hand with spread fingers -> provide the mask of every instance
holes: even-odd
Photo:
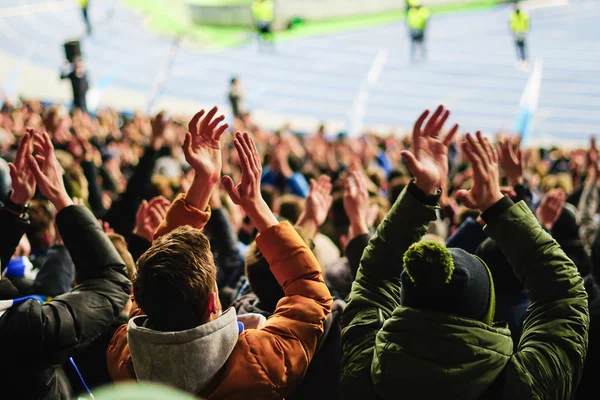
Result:
[[[183,146],[185,158],[195,171],[196,177],[205,181],[215,182],[219,180],[222,162],[220,143],[221,136],[229,126],[226,124],[221,124],[225,118],[222,114],[215,118],[218,109],[215,105],[206,115],[204,110],[199,111],[190,121]]]
[[[333,199],[331,195],[332,188],[331,179],[325,175],[321,175],[318,180],[310,179],[310,190],[306,202],[305,208],[295,225],[303,228],[309,237],[314,237],[318,231],[319,227],[324,223],[331,207]]]
[[[204,110],[199,111],[190,121],[183,145],[183,150],[186,160],[192,167],[194,171],[194,178],[186,196],[186,202],[196,208],[203,210],[207,208],[211,194],[220,177],[222,164],[222,157],[220,143],[221,136],[229,126],[226,124],[220,124],[225,119],[224,115],[215,116],[219,110],[215,105],[206,115]]]
[[[35,132],[33,135],[34,156],[30,154],[27,155],[27,163],[34,175],[40,192],[53,204],[58,213],[64,208],[74,204],[66,190],[63,179],[63,170],[56,157],[53,145],[51,141],[50,136],[46,133]]]
[[[566,201],[566,193],[561,189],[552,189],[546,194],[536,212],[537,217],[540,223],[545,229],[550,230],[556,222],[560,216]]]
[[[136,216],[136,223],[133,234],[143,238],[151,242],[153,241],[155,231],[166,217],[168,209],[171,203],[165,198],[161,196],[157,196],[148,201],[144,200],[138,209]]]
[[[440,135],[444,124],[450,115],[450,111],[440,105],[431,116],[423,128],[423,125],[430,113],[429,110],[424,111],[415,123],[413,131],[413,146],[411,151],[406,150],[401,153],[406,161],[411,172],[415,179],[415,183],[421,190],[427,194],[437,194],[442,185],[442,180],[447,179],[448,173],[448,148],[458,130],[458,124],[455,124],[445,137],[441,139]]]
[[[461,190],[457,192],[457,199],[470,208],[483,212],[503,198],[499,181],[499,157],[496,149],[487,138],[483,137],[481,132],[477,131],[475,139],[469,134],[466,135],[466,141],[463,145],[463,149],[473,168],[473,187],[469,190]]]
[[[151,139],[150,146],[156,150],[163,146],[165,142],[165,132],[168,128],[170,124],[170,121],[167,117],[165,112],[161,111],[156,116],[151,123],[152,131],[152,135]]]
[[[514,186],[523,183],[523,155],[520,147],[514,148],[514,147],[510,140],[503,140],[499,143],[498,148],[499,162],[508,180],[509,185]]]
[[[14,203],[20,205],[25,205],[29,203],[35,194],[36,186],[35,176],[27,163],[27,156],[31,154],[33,150],[33,140],[34,130],[28,128],[25,134],[22,138],[15,157],[14,163],[9,163],[10,174],[13,190],[10,196],[10,200]]]
[[[344,196],[343,201],[344,209],[350,221],[350,229],[348,238],[351,239],[360,234],[368,233],[368,227],[367,218],[369,211],[369,194],[363,177],[361,173],[355,169],[351,169],[349,174],[344,183]]]
[[[240,182],[236,186],[230,176],[223,176],[222,182],[230,197],[234,203],[241,206],[259,232],[263,232],[272,226],[277,225],[278,221],[262,197],[260,189],[262,174],[262,164],[260,156],[253,140],[247,132],[243,133],[237,132],[235,136],[234,144],[240,158],[242,169],[242,176]]]

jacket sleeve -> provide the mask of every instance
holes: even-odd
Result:
[[[577,222],[579,226],[579,235],[586,249],[590,249],[595,238],[598,226],[594,218],[598,209],[600,198],[595,178],[592,182],[586,182],[578,205],[577,216]]]
[[[369,242],[370,236],[369,234],[359,234],[350,240],[347,245],[345,251],[352,276],[353,280],[355,279],[358,270],[360,265],[360,261],[362,257],[363,253]]]
[[[285,296],[279,301],[274,313],[260,330],[246,330],[239,339],[246,341],[261,367],[272,383],[275,391],[282,397],[287,397],[301,381],[314,354],[318,338],[323,334],[323,324],[332,307],[332,298],[322,278],[321,270],[315,257],[293,227],[288,222],[283,222],[262,233],[256,240],[257,245],[271,267],[273,274],[283,289]]]
[[[528,310],[518,348],[507,368],[504,398],[558,398],[567,399],[573,394],[581,376],[588,342],[589,319],[587,297],[583,281],[575,266],[552,237],[544,231],[524,202],[514,205],[506,199],[504,208],[495,217],[482,216],[487,223],[486,233],[496,241],[506,256],[516,275],[524,284],[532,303]]]
[[[385,322],[399,305],[400,291],[400,275],[403,269],[402,264],[403,255],[412,244],[420,240],[425,233],[429,222],[435,220],[438,196],[427,196],[418,189],[412,182],[400,196],[369,242],[363,254],[360,266],[349,297],[349,302],[342,316],[342,367],[339,391],[342,399],[371,399],[375,397],[371,381],[371,364],[376,335]]]
[[[476,221],[469,216],[450,237],[446,242],[446,246],[449,248],[460,248],[472,254],[474,254],[477,248],[487,237],[483,230],[483,227]]]
[[[29,226],[29,220],[26,218],[21,218],[2,207],[0,210],[0,250],[1,272],[4,272],[4,270],[14,254],[23,235],[27,230]]]
[[[89,344],[101,335],[119,316],[129,296],[131,284],[126,274],[124,262],[90,211],[83,207],[71,206],[62,210],[57,217],[57,224],[64,242],[71,255],[76,267],[79,285],[68,293],[57,297],[43,306],[35,300],[28,300],[9,312],[1,319],[0,340],[19,349],[19,357],[37,359],[43,358],[42,362],[51,365],[62,364],[79,349]]]
[[[135,218],[137,210],[141,203],[147,196],[147,188],[150,183],[158,152],[151,148],[147,147],[134,172],[127,185],[125,192],[120,195],[118,199],[114,201],[110,208],[106,213],[104,220],[109,223],[116,233],[123,235],[125,238],[129,238],[135,226]]]
[[[206,211],[202,211],[188,204],[185,200],[185,194],[179,194],[170,207],[165,218],[157,229],[154,236],[154,240],[169,233],[178,227],[188,225],[199,230],[203,230],[212,215],[209,207]]]
[[[88,182],[89,190],[88,200],[90,207],[94,213],[97,217],[102,218],[106,212],[105,208],[102,201],[102,191],[100,185],[98,181],[98,175],[99,175],[97,166],[91,161],[82,161],[81,166],[85,176]]]

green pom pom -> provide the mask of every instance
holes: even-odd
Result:
[[[451,281],[454,269],[454,265],[452,255],[446,247],[439,243],[431,241],[416,242],[407,250],[403,258],[404,267],[411,281],[418,287],[434,288],[443,286]]]

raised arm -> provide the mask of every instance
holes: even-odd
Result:
[[[69,250],[76,267],[78,286],[68,293],[57,297],[44,306],[33,300],[29,300],[19,305],[2,319],[1,340],[19,350],[19,357],[38,357],[41,351],[52,354],[47,359],[52,365],[64,363],[78,347],[89,344],[101,334],[119,315],[128,298],[131,285],[125,271],[125,264],[91,212],[82,207],[74,206],[65,189],[62,176],[62,170],[54,153],[49,135],[35,133],[34,147],[36,156],[27,155],[28,166],[34,174],[41,193],[53,203],[57,210],[57,226],[65,244]]]
[[[215,116],[219,109],[215,106],[207,113],[203,110],[199,111],[190,121],[183,146],[183,151],[187,162],[191,165],[195,172],[193,181],[187,193],[179,195],[170,208],[163,222],[155,233],[155,238],[162,236],[182,225],[189,225],[202,230],[210,218],[209,200],[214,189],[220,178],[222,163],[220,140],[222,134],[228,128],[228,124],[221,124],[224,119],[224,115]]]
[[[448,146],[458,129],[456,124],[442,140],[439,135],[450,113],[440,106],[433,114],[423,128],[423,124],[429,115],[429,111],[425,111],[416,122],[413,132],[413,149],[402,153],[415,179],[400,196],[370,241],[362,256],[361,263],[342,320],[344,328],[342,340],[343,347],[342,370],[340,392],[344,398],[373,398],[370,368],[376,334],[399,304],[400,292],[400,278],[403,255],[411,244],[420,240],[425,233],[428,223],[436,219],[437,202],[439,198],[442,179],[447,179],[448,169]]]
[[[221,115],[215,118],[218,108],[214,107],[206,114],[204,110],[199,111],[190,121],[183,146],[185,157],[195,171],[194,180],[187,194],[180,194],[171,205],[165,214],[161,208],[152,205],[152,201],[148,204],[142,203],[136,217],[137,225],[134,235],[141,237],[149,241],[165,235],[180,226],[189,225],[200,230],[204,228],[210,217],[208,202],[215,185],[218,181],[221,169],[220,137],[227,128],[227,124],[219,125],[225,117]],[[107,368],[112,379],[116,381],[135,379],[135,373],[127,340],[127,325],[125,324],[117,329],[107,349]],[[135,302],[129,316],[131,318],[143,314]],[[162,221],[156,230],[153,229],[159,220]]]
[[[527,314],[518,348],[507,368],[504,398],[569,398],[579,382],[587,349],[589,319],[587,297],[583,282],[574,264],[565,254],[560,247],[540,225],[523,201],[515,205],[510,199],[503,197],[499,190],[498,175],[498,157],[490,143],[479,134],[476,141],[468,134],[465,151],[474,169],[474,182],[471,191],[459,191],[459,196],[467,206],[483,211],[482,217],[487,224],[485,232],[497,242],[509,261],[517,277],[522,280],[532,302]],[[549,226],[557,219],[565,200],[563,191],[552,191],[540,207],[545,211],[539,215],[543,224]]]
[[[300,383],[313,356],[318,338],[323,333],[323,323],[331,309],[332,299],[324,283],[319,266],[313,254],[288,222],[279,223],[261,196],[260,185],[262,167],[256,146],[248,134],[237,133],[234,142],[242,163],[242,181],[235,187],[230,177],[223,177],[224,185],[233,201],[242,207],[258,230],[257,244],[270,266],[275,277],[282,287],[285,297],[280,300],[274,314],[260,330],[246,330],[240,338],[242,346],[254,354],[266,354],[255,358],[272,383],[277,396],[287,397],[296,386]]]
[[[33,148],[33,130],[28,129],[20,142],[15,158],[14,163],[9,163],[10,173],[13,189],[4,205],[0,211],[0,226],[2,226],[0,234],[0,258],[2,263],[1,268],[2,273],[12,257],[23,235],[26,231],[29,225],[28,219],[26,217],[26,208],[33,197],[36,189],[35,177],[27,164],[27,155],[30,154]]]

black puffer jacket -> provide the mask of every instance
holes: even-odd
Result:
[[[57,366],[64,364],[72,355],[98,338],[117,318],[129,297],[131,284],[126,274],[124,262],[90,211],[80,206],[71,206],[62,210],[57,217],[57,223],[60,233],[76,267],[78,286],[69,292],[42,306],[36,300],[28,300],[8,310],[0,319],[0,342],[2,346],[2,357],[0,363],[0,373],[2,377],[3,393],[10,393],[18,399],[67,399],[70,394]],[[2,236],[8,235],[3,231]]]

